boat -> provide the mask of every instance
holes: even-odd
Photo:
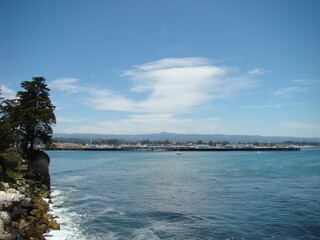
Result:
[[[182,152],[176,152],[177,155],[182,155]]]

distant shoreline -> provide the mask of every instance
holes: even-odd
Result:
[[[154,146],[152,147],[120,147],[98,148],[93,147],[89,148],[81,148],[59,147],[50,147],[43,149],[46,150],[70,150],[93,151],[122,151],[143,152],[167,152],[176,151],[174,152],[181,151],[300,151],[300,147],[263,147],[241,148],[205,148],[183,147],[168,147]]]

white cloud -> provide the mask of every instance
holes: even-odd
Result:
[[[75,93],[83,91],[87,90],[86,89],[78,85],[75,84],[79,82],[79,79],[75,78],[60,78],[50,82],[48,85],[50,88],[54,88],[62,91],[66,91],[70,93]]]
[[[198,57],[194,57],[190,58],[169,58],[163,59],[156,61],[151,62],[136,66],[136,68],[142,70],[147,71],[161,69],[167,68],[186,67],[195,67],[199,66],[210,65],[210,60],[206,58]]]
[[[302,129],[320,129],[320,124],[307,124],[295,122],[283,122],[282,125],[287,128]]]
[[[293,80],[293,82],[305,85],[320,85],[320,80],[308,79],[299,79],[297,80]]]
[[[227,67],[215,66],[211,64],[209,59],[196,57],[197,58],[169,58],[143,64],[126,71],[123,76],[131,79],[133,86],[129,91],[136,94],[142,93],[145,98],[141,100],[137,100],[130,96],[116,93],[109,89],[105,89],[96,87],[81,87],[77,78],[64,78],[55,80],[50,83],[50,87],[56,88],[70,93],[85,92],[87,104],[98,110],[112,110],[128,112],[155,114],[180,114],[189,112],[200,106],[207,104],[210,100],[220,98],[228,98],[241,91],[255,86],[256,81]]]
[[[235,74],[230,68],[210,65],[210,61],[205,58],[169,58],[136,66],[132,69],[125,72],[124,76],[129,77],[133,80],[134,85],[130,90],[137,93],[147,93],[148,95],[144,100],[136,101],[127,97],[109,93],[99,98],[91,101],[100,109],[109,110],[122,110],[146,113],[184,113],[189,111],[196,107],[206,103],[210,100],[218,98],[227,98],[239,91],[255,86],[255,81],[249,78]]]
[[[254,68],[256,69],[251,69],[253,70],[249,71],[250,74],[255,75],[262,75],[270,72],[270,71],[258,68]]]
[[[263,105],[256,105],[246,106],[245,108],[259,109],[272,108],[280,108],[292,106],[304,105],[306,103],[301,102],[297,102],[295,103],[270,103]]]
[[[272,94],[275,96],[290,96],[296,93],[302,92],[307,90],[305,89],[307,88],[299,87],[289,87],[285,88],[278,89]]]
[[[168,114],[153,114],[151,115],[133,115],[127,119],[105,121],[93,122],[89,125],[75,126],[64,128],[64,132],[69,133],[75,133],[73,132],[82,133],[97,133],[106,132],[110,134],[140,134],[147,133],[164,132],[187,133],[203,133],[214,132],[218,129],[221,118],[190,119],[184,118],[177,118],[172,115]]]
[[[1,97],[3,97],[5,99],[12,99],[16,98],[16,91],[15,91],[11,89],[5,85],[0,85],[1,93]]]

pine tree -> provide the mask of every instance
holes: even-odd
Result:
[[[18,113],[19,117],[18,122],[18,130],[21,135],[22,147],[25,151],[26,149],[32,150],[36,142],[40,142],[46,144],[51,142],[52,128],[51,126],[56,123],[56,119],[54,113],[55,106],[51,102],[49,92],[50,90],[45,82],[45,78],[41,77],[33,77],[33,81],[25,81],[21,83],[21,87],[26,90],[17,92],[18,104],[16,107],[17,111],[13,111]]]

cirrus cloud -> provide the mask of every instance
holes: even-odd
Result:
[[[250,74],[255,75],[262,75],[270,72],[270,71],[258,68],[254,68],[256,69],[251,69],[253,70],[249,71]]]
[[[306,91],[306,88],[294,86],[295,87],[290,87],[278,89],[272,94],[275,96],[289,96],[293,95],[297,93]]]

